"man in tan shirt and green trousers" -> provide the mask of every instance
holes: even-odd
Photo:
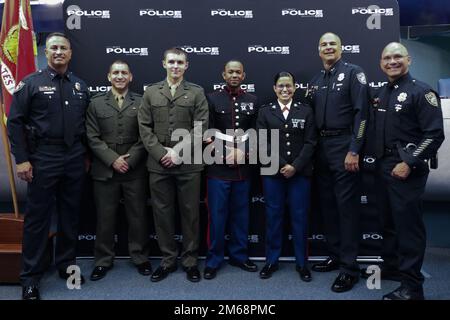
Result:
[[[123,196],[128,226],[128,246],[131,259],[140,274],[148,276],[152,271],[148,258],[149,252],[149,215],[146,208],[146,202],[149,196],[148,191],[147,179],[148,173],[145,167],[145,162],[147,154],[140,138],[137,117],[138,109],[141,103],[141,96],[128,90],[129,83],[133,80],[129,65],[125,61],[116,60],[110,67],[108,78],[113,88],[106,93],[100,93],[92,99],[88,109],[86,122],[88,142],[93,155],[91,174],[93,179],[94,193],[97,215],[97,225],[95,247],[95,266],[89,278],[93,281],[102,279],[113,266],[116,224],[118,216],[119,201]]]
[[[162,63],[167,73],[166,79],[150,86],[146,89],[138,115],[140,134],[145,147],[149,153],[147,167],[150,173],[149,178],[152,206],[158,243],[163,256],[160,266],[152,274],[151,281],[156,282],[162,280],[177,269],[178,246],[175,237],[175,211],[177,202],[181,220],[182,242],[181,263],[189,281],[198,282],[201,278],[197,265],[199,241],[199,209],[201,172],[203,168],[201,161],[197,164],[193,164],[194,156],[188,161],[181,160],[176,148],[187,141],[172,141],[172,133],[178,129],[185,129],[194,141],[203,141],[199,133],[194,128],[194,122],[201,122],[201,133],[208,128],[208,104],[202,87],[186,81],[182,78],[188,66],[187,54],[179,48],[172,48],[165,51]],[[188,145],[193,156],[192,144]]]

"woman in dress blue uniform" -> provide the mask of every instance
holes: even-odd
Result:
[[[277,96],[277,101],[261,107],[257,121],[257,129],[268,129],[268,136],[274,130],[279,130],[278,149],[279,170],[276,174],[263,176],[263,183],[266,212],[266,264],[259,274],[262,279],[270,278],[278,268],[278,260],[281,254],[282,245],[283,221],[285,203],[288,203],[293,238],[296,263],[296,269],[303,281],[311,281],[311,275],[307,265],[307,217],[310,199],[310,178],[312,174],[312,159],[317,139],[316,129],[312,110],[309,106],[293,101],[293,97],[296,89],[294,76],[288,72],[280,72],[275,76],[273,89]],[[268,145],[269,152],[277,152],[273,145]],[[272,160],[276,155],[271,155]]]

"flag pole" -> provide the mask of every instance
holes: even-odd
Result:
[[[3,105],[3,98],[1,95],[0,100],[0,114],[1,120],[0,118],[1,125],[2,139],[4,147],[6,162],[7,160],[7,167],[8,173],[11,192],[13,201],[14,213],[15,218],[19,219],[19,213],[17,197],[17,193],[12,164],[13,164],[10,151],[9,142],[7,138],[7,132],[5,122],[6,116],[5,118],[5,113]]]

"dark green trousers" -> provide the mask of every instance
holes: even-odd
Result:
[[[197,265],[199,241],[199,215],[200,181],[201,173],[199,172],[170,175],[150,172],[149,179],[150,184],[151,200],[155,225],[156,233],[158,237],[158,243],[163,256],[161,266],[169,267],[175,265],[178,254],[178,245],[175,236],[176,216],[175,211],[177,199],[181,222],[182,244],[181,263],[183,267],[191,267]]]
[[[128,247],[130,256],[133,263],[137,265],[142,263],[148,261],[149,249],[149,215],[146,209],[146,203],[148,196],[148,190],[147,179],[137,179],[125,181],[120,181],[112,179],[107,181],[94,181],[94,194],[97,213],[97,225],[95,247],[95,266],[102,266],[107,267],[111,266],[115,255],[114,248],[115,241],[116,225],[118,214],[119,201],[123,196],[128,226]]]

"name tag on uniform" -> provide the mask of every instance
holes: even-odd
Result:
[[[44,93],[45,94],[52,94],[56,91],[56,87],[48,86],[39,86],[39,91]]]

